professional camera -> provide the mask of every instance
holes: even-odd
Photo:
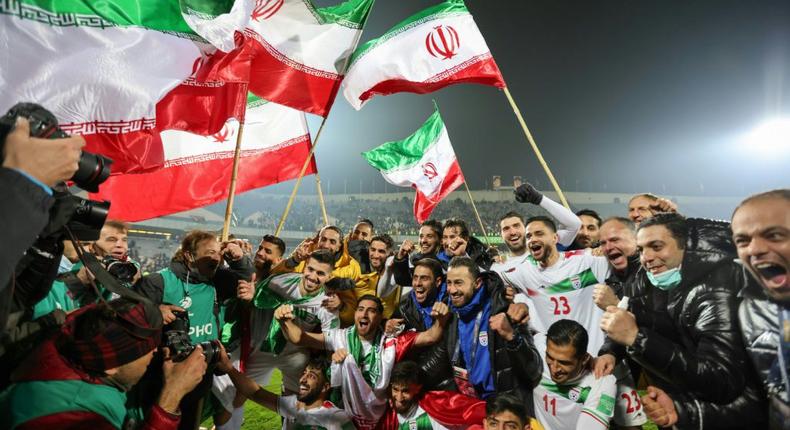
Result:
[[[0,141],[4,144],[6,136],[15,126],[17,117],[23,117],[28,118],[30,126],[30,137],[53,139],[70,137],[59,128],[57,120],[53,114],[38,104],[32,103],[18,103],[9,110],[0,120]],[[78,164],[78,169],[71,179],[78,187],[91,192],[97,192],[99,184],[103,183],[110,175],[110,167],[112,160],[104,156],[83,151]]]
[[[102,263],[106,269],[113,277],[126,286],[132,286],[134,278],[138,271],[138,269],[136,265],[126,259],[121,260],[116,258],[111,255],[107,255],[102,259]]]
[[[179,362],[184,360],[190,355],[197,345],[193,344],[189,336],[189,330],[190,324],[187,312],[177,311],[172,311],[176,318],[174,321],[166,325],[163,329],[162,346],[169,348],[170,356],[174,362]],[[219,340],[200,342],[199,344],[203,349],[205,360],[208,365],[214,365],[219,361],[221,349]]]

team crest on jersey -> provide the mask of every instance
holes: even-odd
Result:
[[[408,426],[409,424],[409,430],[416,430],[418,429],[418,425],[416,421],[417,420],[410,420]]]
[[[488,335],[487,331],[481,331],[478,336],[479,344],[484,347],[488,346]]]
[[[571,284],[574,289],[580,289],[582,285],[582,282],[580,276],[575,276],[571,278],[570,279]]]
[[[190,308],[192,304],[192,300],[191,297],[187,296],[183,298],[180,303],[180,306],[185,309],[189,309]]]
[[[580,395],[580,390],[578,387],[574,387],[569,391],[568,395],[569,399],[575,402],[579,401]]]

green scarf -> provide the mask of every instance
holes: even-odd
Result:
[[[379,362],[381,334],[379,330],[374,340],[371,344],[371,348],[368,354],[363,357],[363,350],[362,343],[357,333],[356,326],[352,326],[347,333],[349,349],[349,353],[355,360],[358,365],[362,370],[363,377],[371,388],[375,388],[377,382],[381,372]]]
[[[268,309],[273,310],[284,304],[296,305],[307,302],[316,296],[324,292],[323,287],[310,295],[294,300],[284,298],[269,289],[268,284],[272,278],[268,278],[256,286],[256,294],[253,300],[255,307],[262,309]],[[267,336],[260,347],[260,351],[276,354],[281,353],[287,343],[279,322],[272,317]],[[295,317],[307,322],[313,322],[317,320],[317,317],[303,309],[293,306],[293,313]]]

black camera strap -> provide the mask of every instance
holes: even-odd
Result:
[[[120,296],[137,302],[149,304],[155,307],[154,303],[149,299],[133,290],[129,288],[122,286],[118,280],[108,272],[93,254],[84,252],[72,233],[66,225],[65,230],[77,253],[79,258],[95,277],[98,282],[107,290]],[[102,295],[94,284],[94,288],[100,300],[105,301]]]

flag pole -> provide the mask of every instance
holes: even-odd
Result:
[[[532,148],[555,190],[556,191],[561,202],[566,208],[571,209],[565,197],[556,180],[543,157],[533,137],[526,124],[526,123],[507,86],[503,88],[506,96]]]
[[[334,104],[334,100],[326,116],[322,120],[314,139],[308,156],[303,165],[293,189],[285,209],[281,217],[274,235],[278,237],[282,229],[287,218],[294,199],[301,183],[303,177],[312,158],[320,137],[322,131],[326,123],[332,107]],[[344,78],[350,63],[351,56],[356,49],[361,39],[361,36],[367,23],[368,17],[366,17],[359,32],[356,36],[350,53],[346,58],[342,67],[340,75]],[[323,196],[320,187],[320,179],[316,173],[318,189],[319,199],[321,203],[325,223],[329,223],[323,201]],[[370,8],[371,10],[375,2],[371,2]],[[338,82],[338,93],[340,84]],[[371,12],[368,9],[368,14]]]
[[[490,247],[491,245],[485,228],[479,213],[474,202],[471,192],[467,184],[466,180],[464,180],[464,185],[474,212],[483,234],[487,245]]]
[[[238,136],[237,136],[233,162],[231,179],[226,207],[225,216],[221,238],[223,242],[228,240],[230,226],[235,192],[238,172],[238,168],[240,157],[244,121],[243,120],[239,122]]]
[[[325,225],[329,225],[329,221],[328,217],[325,203],[322,191],[321,182],[320,176],[316,170],[315,176],[317,192],[318,197]]]

